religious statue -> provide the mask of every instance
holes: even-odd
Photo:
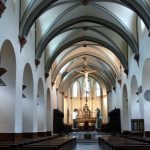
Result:
[[[102,120],[102,114],[99,108],[97,108],[96,111],[97,112],[96,119],[96,128],[101,128]]]
[[[73,128],[77,128],[77,123],[78,113],[78,109],[74,109],[72,116],[73,122]]]
[[[90,112],[89,108],[87,104],[85,104],[83,108],[83,117],[86,118],[90,118]]]

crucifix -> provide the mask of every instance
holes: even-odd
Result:
[[[78,73],[83,74],[84,74],[85,78],[84,81],[85,85],[86,97],[86,101],[87,103],[87,99],[88,87],[88,77],[89,73],[97,72],[95,71],[97,70],[90,71],[84,70],[83,72],[81,71]],[[78,71],[77,70],[77,72],[78,72]]]
[[[84,70],[82,71],[75,71],[81,74],[84,74],[84,82],[85,86],[86,98],[86,103],[87,101],[87,93],[89,92],[88,89],[88,76],[91,72],[92,73],[96,72],[96,70],[87,71],[86,67],[87,69],[87,61],[86,57],[83,57],[84,63]]]

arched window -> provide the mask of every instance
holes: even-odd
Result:
[[[84,97],[89,97],[90,93],[90,82],[88,80],[87,87],[84,88]]]
[[[78,85],[77,81],[73,84],[72,93],[72,97],[77,97],[78,95]]]
[[[96,83],[96,96],[100,96],[101,92],[100,94],[100,87],[97,81]]]

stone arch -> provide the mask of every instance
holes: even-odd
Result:
[[[141,118],[140,108],[139,97],[138,88],[137,79],[135,75],[134,75],[131,80],[131,119],[137,119]]]
[[[4,84],[1,82],[0,89],[0,132],[11,133],[13,133],[15,129],[15,108],[16,90],[16,60],[15,51],[11,42],[12,41],[6,40],[5,40],[2,45],[1,49],[0,58],[0,69],[5,68],[7,72],[0,76],[1,81],[3,81],[6,84]]]
[[[33,130],[33,77],[32,70],[30,64],[27,63],[25,66],[23,75],[22,92],[22,132],[32,132]]]
[[[128,130],[129,130],[129,118],[128,103],[128,95],[127,86],[125,85],[123,86],[122,99],[122,129],[123,131]]]
[[[150,89],[150,58],[146,59],[146,60],[143,67],[142,78],[143,95],[144,99],[143,97],[144,103],[143,101],[144,107],[144,125],[145,131],[149,131],[150,129],[150,122],[149,118],[150,106],[150,95],[149,97]]]
[[[51,131],[51,118],[52,120],[51,115],[51,99],[50,94],[50,90],[48,87],[47,92],[47,131]]]
[[[45,105],[44,92],[44,88],[42,79],[40,78],[38,81],[38,85],[37,100],[37,126],[38,132],[44,132],[44,128],[45,124],[44,125],[45,119]]]

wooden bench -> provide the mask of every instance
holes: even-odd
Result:
[[[41,150],[49,150],[47,149],[52,150],[69,150],[73,149],[74,146],[76,142],[76,138],[72,137],[60,137],[58,138],[50,139],[38,142],[32,143],[33,144],[24,145],[24,146],[19,148],[15,148],[15,150],[24,150],[22,149],[29,150],[36,150],[34,149]]]
[[[150,144],[150,138],[148,137],[142,137],[129,135],[122,135],[120,136],[125,138],[134,140],[144,142]]]
[[[57,150],[57,148],[55,147],[49,147],[51,146],[47,147],[40,147],[36,146],[38,147],[35,146],[33,147],[25,147],[19,148],[15,148],[15,150]]]
[[[8,149],[9,150],[22,147],[26,145],[27,145],[40,142],[43,141],[44,141],[56,138],[57,137],[59,136],[56,135],[54,136],[42,137],[35,139],[24,139],[20,141],[0,141],[0,150],[7,150]]]
[[[102,149],[111,150],[135,150],[133,149],[138,150],[148,150],[150,149],[150,145],[148,143],[136,141],[137,140],[127,139],[122,137],[108,136],[101,136],[103,137],[99,137],[99,144],[101,145]]]

